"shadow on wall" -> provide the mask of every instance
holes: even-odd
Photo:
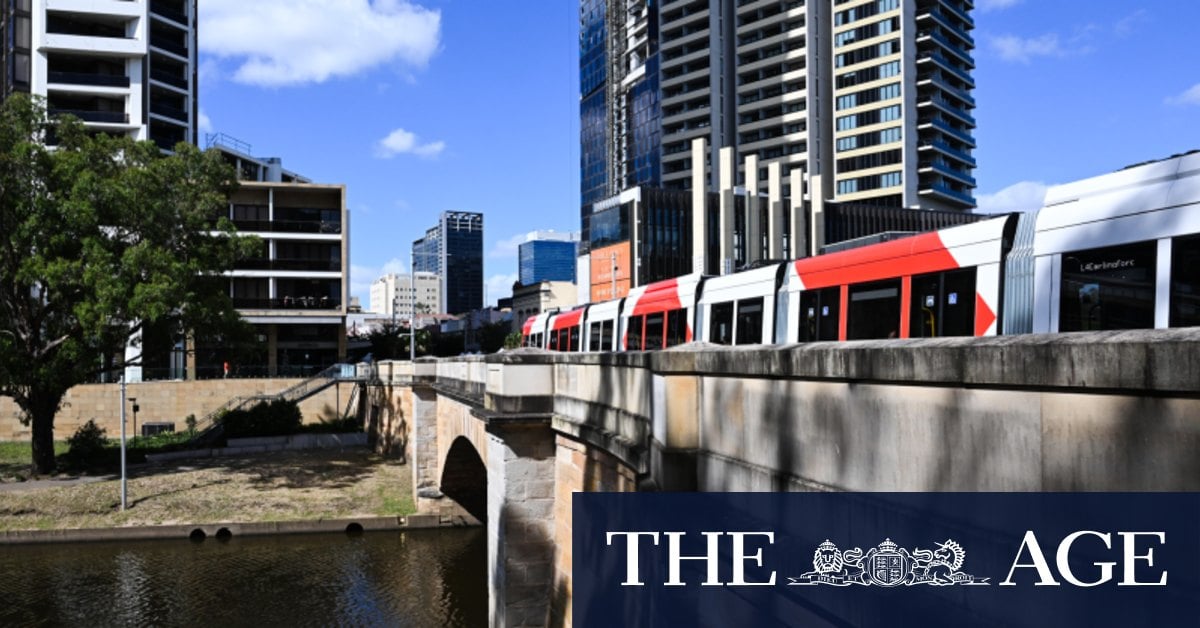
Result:
[[[374,450],[379,453],[396,458],[402,464],[407,463],[407,454],[409,438],[409,423],[397,396],[395,387],[391,384],[368,386],[368,403],[367,432],[373,441]]]
[[[440,482],[440,491],[452,499],[476,519],[484,524],[487,520],[487,502],[488,496],[487,469],[481,457],[469,440],[460,435],[452,443],[447,453]]]

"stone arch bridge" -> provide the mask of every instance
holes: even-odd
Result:
[[[560,354],[528,349],[490,356],[381,363],[369,403],[376,439],[409,457],[419,508],[448,518],[479,519],[488,527],[489,603],[494,626],[562,626],[571,624],[571,493],[578,491],[688,490],[697,491],[1200,491],[1200,328],[1009,337],[822,343],[783,347],[724,348],[698,344],[656,353]]]

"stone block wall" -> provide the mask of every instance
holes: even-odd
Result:
[[[176,431],[186,430],[185,419],[191,413],[199,420],[232,398],[277,393],[299,383],[302,379],[277,378],[273,379],[228,379],[189,381],[162,381],[127,384],[127,397],[136,399],[139,406],[137,420],[139,427],[148,422],[174,422]],[[68,438],[89,419],[94,419],[112,437],[120,434],[120,384],[87,384],[70,389],[55,420],[55,438],[60,440]],[[352,390],[352,384],[340,384],[340,394],[331,387],[300,403],[305,422],[313,422],[337,416],[335,406],[341,405],[344,410]],[[19,409],[10,398],[0,396],[0,440],[28,440],[31,436],[31,428],[18,422]],[[128,430],[132,435],[132,410],[127,407]]]
[[[554,542],[553,577],[547,626],[572,626],[572,495],[578,492],[634,492],[638,482],[634,470],[603,450],[558,434],[556,441],[553,524]]]

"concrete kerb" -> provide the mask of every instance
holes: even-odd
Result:
[[[227,522],[130,527],[51,530],[21,530],[0,532],[0,545],[157,540],[202,540],[210,537],[219,539],[227,537],[371,531],[398,531],[455,527],[478,526],[482,524],[468,515],[446,516],[431,514],[416,514],[405,517],[360,517],[299,521],[259,522],[243,523]]]
[[[187,450],[146,455],[147,462],[154,464],[184,460],[217,457],[231,457],[281,451],[290,451],[368,447],[368,435],[364,432],[337,434],[300,434],[288,436],[229,439],[229,446],[222,448]]]

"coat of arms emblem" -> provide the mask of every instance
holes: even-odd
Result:
[[[923,584],[938,586],[953,585],[986,585],[988,578],[978,578],[960,571],[967,553],[958,543],[950,539],[936,544],[935,549],[916,549],[909,551],[888,538],[866,552],[857,547],[842,552],[828,539],[817,547],[813,558],[813,571],[789,579],[792,585],[822,585],[841,586],[857,585],[890,587]]]

